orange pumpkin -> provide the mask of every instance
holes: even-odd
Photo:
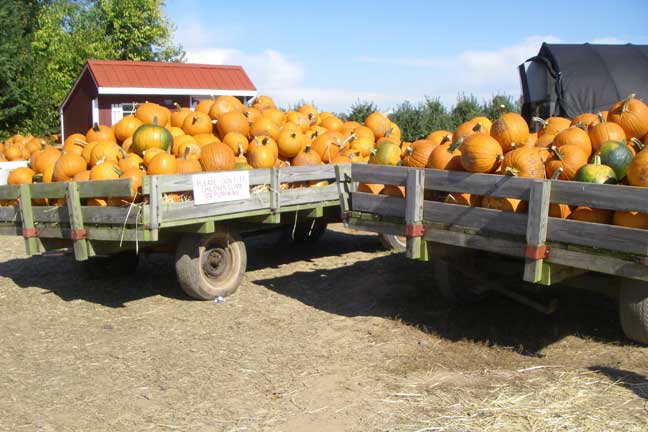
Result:
[[[175,156],[165,152],[158,152],[151,160],[147,166],[147,173],[150,175],[163,175],[174,174],[176,171],[176,160]]]
[[[615,123],[607,122],[601,113],[599,113],[599,122],[588,129],[588,134],[591,142],[592,148],[594,152],[598,151],[602,144],[608,141],[616,141],[620,142],[626,140],[626,136],[622,127]]]
[[[248,149],[249,142],[246,136],[240,133],[236,132],[230,132],[224,136],[222,142],[227,145],[236,153],[241,149],[242,153],[246,153]]]
[[[568,219],[581,221],[593,223],[610,224],[612,222],[613,214],[612,210],[598,209],[593,209],[589,207],[585,206],[580,206],[573,210]]]
[[[250,126],[247,117],[239,111],[234,110],[223,114],[219,117],[216,126],[221,139],[231,132],[236,132],[246,136],[249,134]]]
[[[232,96],[225,95],[221,95],[216,98],[210,108],[208,113],[211,118],[215,120],[219,120],[222,115],[232,111],[242,111],[243,107],[242,103],[236,98]]]
[[[118,161],[118,166],[122,171],[126,171],[130,169],[139,169],[140,165],[143,164],[143,159],[139,156],[133,153],[131,153],[126,157]]]
[[[592,155],[592,145],[588,133],[579,127],[573,126],[556,135],[553,142],[554,146],[559,148],[565,145],[576,145],[582,149],[588,158]]]
[[[116,164],[118,160],[122,158],[123,154],[123,149],[113,142],[109,141],[96,141],[96,144],[92,148],[90,154],[90,158],[88,162],[90,166],[94,166],[100,161],[108,161],[112,162]]]
[[[355,151],[359,152],[363,157],[369,156],[374,148],[375,146],[373,135],[372,134],[371,138],[364,136],[356,136],[351,138],[347,143],[349,149]]]
[[[215,100],[213,96],[210,98],[204,99],[197,103],[194,112],[202,112],[209,115],[211,109],[215,102]]]
[[[392,128],[390,120],[383,114],[378,112],[374,112],[367,117],[363,125],[372,130],[375,138],[376,139],[386,136]]]
[[[319,165],[322,163],[321,158],[317,152],[311,149],[311,145],[306,145],[304,149],[299,152],[292,160],[292,166],[308,166]]]
[[[244,114],[248,121],[248,124],[252,124],[255,121],[262,116],[262,115],[261,111],[253,107],[244,107],[241,112]]]
[[[631,211],[615,211],[613,217],[612,223],[615,225],[620,226],[639,229],[648,229],[648,214]]]
[[[545,161],[541,153],[536,147],[526,147],[517,148],[507,153],[504,157],[502,165],[502,170],[504,174],[528,178],[545,179]]]
[[[467,206],[477,207],[481,206],[482,197],[478,195],[473,195],[466,193],[453,193],[448,194],[444,200],[446,203]]]
[[[211,133],[207,133],[203,134],[198,134],[193,136],[193,137],[198,145],[202,147],[203,146],[207,144],[210,144],[214,142],[220,142],[220,139],[213,134]]]
[[[273,121],[266,117],[262,116],[250,126],[250,136],[268,136],[274,139],[274,140],[278,139],[280,131],[279,127]]]
[[[293,158],[306,146],[307,142],[306,136],[302,133],[298,131],[283,130],[279,135],[277,143],[279,155],[285,158]]]
[[[30,161],[30,166],[38,173],[44,173],[48,167],[53,167],[54,165],[61,155],[61,152],[57,149],[53,147],[47,147],[47,148],[38,152],[34,153],[33,157]]]
[[[644,150],[638,152],[631,162],[628,168],[626,177],[628,182],[631,186],[635,186],[648,187],[648,151]]]
[[[230,147],[220,142],[213,142],[202,147],[201,150],[200,162],[204,171],[209,171],[232,170],[235,166],[235,157],[234,153]]]
[[[89,181],[90,179],[90,170],[86,170],[76,174],[72,179],[74,181]]]
[[[489,196],[484,196],[481,201],[481,207],[491,209],[499,210],[505,212],[522,213],[523,207],[520,208],[521,200],[512,198],[505,198]]]
[[[329,132],[317,137],[312,144],[312,149],[317,152],[324,163],[327,163],[337,156],[343,145],[343,140],[341,134],[334,132]]]
[[[503,154],[502,147],[497,140],[488,135],[477,133],[467,137],[461,146],[461,162],[462,166],[466,171],[480,173],[494,173],[499,167],[503,158]]]
[[[119,179],[131,179],[131,197],[135,196],[137,192],[141,189],[143,178],[146,174],[144,171],[138,168],[131,168],[126,170],[122,170]]]
[[[262,110],[272,109],[276,108],[275,104],[273,100],[273,99],[268,96],[262,95],[258,95],[252,102],[252,106],[258,109],[264,111]]]
[[[267,137],[263,137],[263,139],[253,141],[250,145],[247,157],[249,164],[254,168],[272,168],[277,162],[277,155],[274,148],[271,143],[271,139]]]
[[[438,145],[430,154],[426,167],[435,169],[446,170],[462,171],[463,169],[461,162],[461,150],[459,149],[465,140],[461,139],[453,143],[447,142]]]
[[[529,130],[528,125],[522,116],[516,113],[510,112],[502,114],[499,119],[494,122],[490,130],[490,135],[500,144],[503,151],[506,152],[512,148],[512,144],[516,144],[521,145],[527,142],[529,138]]]
[[[555,138],[555,135],[549,134],[550,133],[546,133],[538,137],[537,141],[535,143],[535,147],[540,148],[547,148],[551,146],[552,145]]]
[[[537,117],[533,117],[532,121],[540,124],[540,128],[537,133],[538,139],[544,135],[550,135],[554,136],[566,129],[570,127],[571,123],[569,119],[561,117],[550,117],[545,120],[541,118]]]
[[[143,123],[142,121],[137,118],[133,115],[129,115],[124,117],[118,122],[113,126],[114,134],[118,142],[121,143],[127,139],[127,138],[132,137],[135,132]]]
[[[576,126],[580,125],[584,127],[585,130],[587,130],[591,127],[596,125],[600,121],[597,115],[593,113],[583,113],[574,117],[569,126]]]
[[[169,123],[171,114],[168,109],[156,103],[146,102],[137,106],[135,113],[135,117],[141,121],[144,125],[157,125],[164,126]]]
[[[422,168],[426,167],[430,154],[439,144],[431,140],[424,139],[415,141],[408,149],[405,156],[403,158],[403,166]]]
[[[89,176],[90,180],[108,180],[119,179],[120,174],[121,172],[114,164],[109,162],[104,162],[106,163],[101,163],[91,168]]]
[[[545,164],[547,178],[553,178],[557,170],[561,170],[558,178],[562,180],[572,180],[579,169],[588,163],[588,157],[580,147],[575,145],[565,145],[559,148],[552,146],[550,149],[552,155]]]
[[[37,174],[33,169],[26,167],[19,167],[12,170],[9,174],[7,178],[7,184],[11,185],[24,184],[31,184],[33,181],[33,176]]]
[[[341,131],[342,127],[343,127],[343,123],[340,119],[335,116],[332,115],[321,121],[321,126],[329,130],[330,131]]]
[[[276,125],[281,125],[286,119],[286,113],[278,109],[274,108],[271,108],[261,111],[261,116],[251,122],[253,123],[260,118],[264,117],[269,120]],[[289,122],[297,127],[301,127],[296,125],[295,123]]]
[[[185,133],[190,135],[207,134],[212,133],[212,120],[209,115],[208,115],[203,112],[197,111],[191,115],[186,117],[183,123],[182,128]]]
[[[55,181],[69,181],[77,174],[87,169],[87,164],[84,158],[75,154],[64,154],[55,162],[52,178]]]
[[[641,139],[648,134],[648,106],[643,102],[635,98],[634,93],[627,98],[614,104],[608,112],[607,121],[619,124],[624,130],[625,134],[628,139],[633,137]]]
[[[187,147],[182,157],[176,159],[176,165],[175,174],[188,174],[193,173],[202,172],[202,167],[199,159],[195,158],[189,158],[189,153],[191,149]]]
[[[294,124],[301,129],[302,132],[305,132],[309,128],[311,124],[310,120],[307,115],[296,111],[289,111],[286,115],[286,121]]]
[[[198,144],[194,136],[188,135],[182,135],[173,138],[173,143],[171,149],[171,153],[172,153],[178,157],[182,155],[183,154],[178,151],[179,147],[183,144],[192,143]]]
[[[193,114],[193,112],[190,108],[182,107],[175,102],[176,110],[172,112],[170,119],[171,126],[181,128],[186,117],[189,115]]]
[[[100,140],[112,141],[116,141],[116,139],[113,130],[109,126],[101,125],[95,123],[87,132],[85,137],[85,141],[89,143],[90,142]]]
[[[487,124],[484,117],[476,117],[465,122],[459,125],[455,130],[452,138],[453,142],[458,140],[461,138],[465,138],[475,133],[490,134],[490,128],[492,124],[489,119]]]
[[[360,183],[357,188],[357,192],[369,193],[374,194],[378,194],[382,191],[385,186],[382,184],[370,184]]]

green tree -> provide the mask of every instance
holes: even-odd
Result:
[[[378,111],[378,107],[375,103],[367,101],[362,101],[358,100],[352,105],[347,113],[340,115],[340,118],[345,121],[355,121],[359,123],[363,124],[367,117],[372,113]]]
[[[519,112],[519,108],[516,103],[511,96],[507,95],[495,95],[487,102],[483,104],[482,110],[487,117],[493,121],[497,119],[500,115],[503,109],[506,112]]]
[[[408,101],[397,106],[389,116],[392,121],[400,126],[403,140],[408,141],[413,141],[425,137],[435,130],[451,128],[451,120],[445,107],[438,99],[433,99],[426,97],[424,101],[415,105]]]

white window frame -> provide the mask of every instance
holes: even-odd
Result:
[[[111,104],[111,120],[113,125],[120,121],[124,117],[131,114],[134,114],[136,109],[137,104],[132,102],[124,102],[126,103]]]

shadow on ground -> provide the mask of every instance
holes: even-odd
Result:
[[[591,366],[589,369],[605,376],[613,382],[618,384],[632,391],[639,397],[645,400],[648,400],[648,378],[645,376],[631,371],[603,366]]]

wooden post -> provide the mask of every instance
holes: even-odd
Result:
[[[421,169],[410,169],[407,174],[406,185],[406,199],[405,220],[407,228],[421,226],[423,219],[424,191],[424,178],[425,172]],[[422,233],[415,232],[416,235],[407,235],[406,257],[414,259],[418,259],[422,256],[421,251]]]
[[[279,196],[280,192],[279,169],[273,166],[270,171],[270,207],[273,214],[279,212],[280,207],[280,203]]]
[[[25,247],[27,255],[30,256],[38,252],[38,240],[36,235],[33,217],[30,186],[27,184],[20,184],[19,197],[21,221],[22,228],[25,241]]]
[[[340,206],[343,217],[346,213],[351,211],[350,202],[349,203],[350,194],[350,190],[352,175],[352,165],[346,164],[339,164],[335,166],[336,178],[337,186],[340,198]]]
[[[76,260],[80,261],[88,259],[88,246],[85,237],[85,232],[82,211],[78,186],[77,182],[71,182],[67,184],[66,193],[66,201],[69,217],[71,237],[73,241],[74,251]]]
[[[150,176],[150,188],[149,199],[150,215],[149,228],[151,232],[151,241],[158,241],[159,230],[160,216],[162,198],[161,196],[158,176]]]
[[[528,282],[536,283],[542,280],[542,269],[544,257],[536,256],[531,257],[528,251],[541,251],[545,246],[546,239],[551,188],[551,182],[547,181],[540,181],[532,184],[530,191],[529,207],[526,233],[527,251],[525,261],[524,275],[523,279]]]

